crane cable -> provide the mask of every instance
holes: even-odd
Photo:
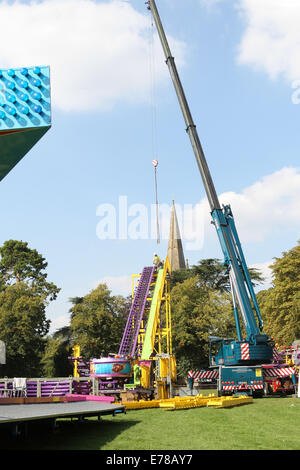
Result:
[[[154,167],[155,189],[156,220],[157,244],[161,243],[160,242],[159,212],[158,192],[157,181],[157,171],[158,161],[156,157],[157,153],[157,118],[156,99],[155,66],[154,41],[154,25],[153,16],[150,10],[150,30],[149,53],[149,58],[150,80],[150,92],[151,112],[152,110],[151,117],[152,139],[152,153],[154,157],[152,163]]]
[[[160,237],[159,218],[159,206],[158,199],[157,180],[157,171],[158,161],[155,159],[153,159],[152,163],[154,167],[155,185],[156,204],[156,219],[157,237],[157,244],[161,243],[160,242]]]

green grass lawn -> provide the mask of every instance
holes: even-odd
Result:
[[[127,411],[126,415],[111,416],[103,417],[100,422],[94,419],[89,419],[82,423],[68,420],[60,420],[59,429],[53,433],[32,432],[26,439],[1,439],[1,449],[54,450],[232,450],[300,450],[300,399],[294,398],[278,398],[270,397],[254,400],[252,404],[223,409],[203,408],[169,411],[160,409],[134,410]]]

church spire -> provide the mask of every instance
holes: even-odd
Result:
[[[171,271],[181,269],[185,269],[186,265],[183,250],[181,237],[177,218],[176,213],[174,201],[172,201],[172,206],[170,226],[170,232],[168,246],[168,250],[167,255],[170,263]]]

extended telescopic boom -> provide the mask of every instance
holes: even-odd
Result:
[[[191,113],[189,107],[177,70],[175,62],[170,50],[168,43],[158,12],[155,1],[149,0],[147,4],[153,15],[158,32],[164,52],[166,60],[179,102],[182,111],[186,126],[186,130],[190,138],[192,146],[193,147],[197,163],[201,174],[211,210],[220,209],[220,204],[217,195],[210,173],[206,160]]]

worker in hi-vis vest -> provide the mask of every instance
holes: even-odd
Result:
[[[156,270],[162,266],[162,263],[158,255],[155,252],[153,260],[154,267],[155,265]]]

